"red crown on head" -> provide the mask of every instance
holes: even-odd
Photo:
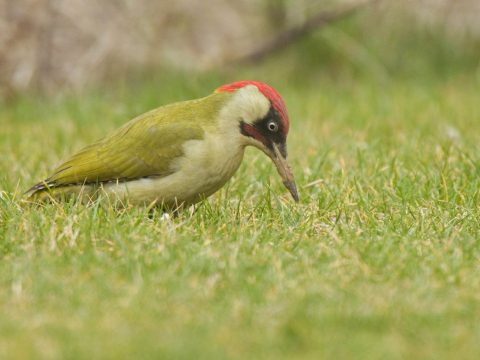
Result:
[[[257,81],[249,80],[243,80],[223,85],[215,90],[215,92],[232,92],[242,88],[249,85],[253,85],[257,87],[260,92],[270,101],[274,109],[278,112],[281,119],[283,123],[285,135],[288,133],[289,127],[289,119],[288,114],[285,103],[283,99],[279,93],[272,87],[265,83]]]

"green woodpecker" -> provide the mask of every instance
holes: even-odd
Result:
[[[167,207],[175,207],[194,204],[216,192],[229,180],[240,166],[246,146],[251,145],[261,150],[272,159],[286,187],[297,202],[298,195],[293,175],[287,162],[286,140],[289,128],[289,119],[284,101],[276,90],[267,84],[256,81],[240,81],[218,87],[213,94],[203,98],[166,105],[136,117],[110,135],[78,152],[55,169],[52,175],[27,191],[31,200],[43,200],[51,197],[60,198],[73,194],[85,194],[92,196],[100,191],[133,203],[156,204]]]

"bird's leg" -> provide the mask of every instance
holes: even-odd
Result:
[[[184,203],[180,203],[176,202],[171,205],[169,205],[155,201],[151,203],[148,207],[148,215],[150,219],[154,219],[155,215],[157,211],[161,212],[161,218],[162,220],[170,217],[170,215],[175,219],[179,217],[181,212],[184,210]]]
[[[172,214],[175,219],[179,217],[180,213],[184,208],[184,202],[180,203],[176,200],[175,199],[175,203],[173,207],[172,205],[171,212]]]
[[[191,207],[190,215],[192,216],[196,214],[200,209],[203,206],[204,202],[202,201],[196,204]]]

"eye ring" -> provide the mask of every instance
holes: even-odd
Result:
[[[267,126],[269,131],[273,132],[277,132],[278,130],[278,124],[276,122],[272,121],[267,124]]]

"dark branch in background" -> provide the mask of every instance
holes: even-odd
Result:
[[[242,56],[232,62],[242,64],[259,62],[270,55],[288,46],[303,37],[318,29],[349,16],[365,6],[370,5],[378,1],[379,0],[372,0],[370,1],[364,1],[348,5],[338,9],[330,11],[323,11],[314,15],[304,23],[286,30],[280,33],[275,37],[250,53]]]

